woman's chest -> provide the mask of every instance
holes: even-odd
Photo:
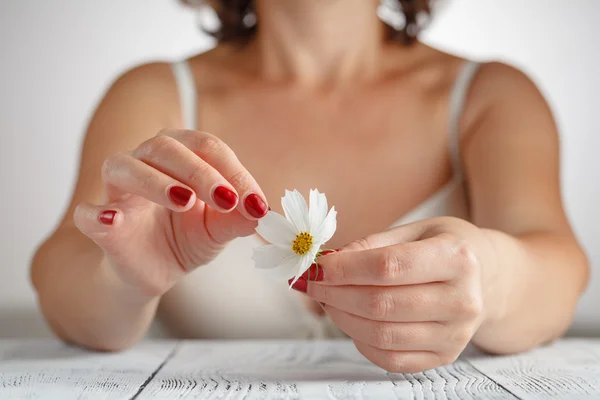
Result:
[[[220,109],[205,110],[200,128],[217,135],[229,145],[262,188],[274,211],[281,211],[279,200],[285,189],[297,189],[306,196],[310,188],[317,188],[327,195],[330,206],[335,205],[338,212],[338,232],[330,245],[336,246],[386,228],[409,210],[428,197],[450,179],[447,135],[435,118],[427,118],[426,110],[415,105],[398,109],[385,103],[339,106],[284,102],[252,102],[239,100],[219,105]]]

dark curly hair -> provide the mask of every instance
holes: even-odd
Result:
[[[213,8],[220,22],[220,27],[215,31],[205,30],[219,41],[243,44],[252,38],[257,31],[257,27],[254,4],[254,0],[179,0],[185,4],[191,6],[207,3]],[[392,36],[407,44],[414,43],[424,26],[424,22],[430,17],[432,0],[388,0],[384,2],[386,6],[401,14],[404,18],[404,23],[399,27],[390,27]]]

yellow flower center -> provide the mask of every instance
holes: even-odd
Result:
[[[299,255],[303,255],[309,251],[312,247],[313,243],[313,238],[311,234],[306,232],[301,232],[296,235],[296,239],[294,241],[292,245],[292,249],[295,253]]]

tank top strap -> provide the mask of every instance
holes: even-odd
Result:
[[[460,120],[462,116],[468,93],[471,87],[471,84],[481,64],[474,61],[465,61],[462,67],[451,90],[449,102],[449,144],[454,178],[461,181],[464,177],[460,151]]]
[[[181,115],[184,129],[196,130],[197,118],[197,92],[194,77],[188,62],[185,60],[184,60],[171,63],[171,66],[178,90],[180,98],[180,103]]]

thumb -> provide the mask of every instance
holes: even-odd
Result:
[[[394,227],[378,233],[371,234],[361,239],[356,240],[341,248],[340,251],[363,251],[373,249],[386,247],[402,243],[417,241],[423,239],[431,224],[431,220],[424,220]]]
[[[238,211],[234,210],[228,213],[223,213],[207,206],[205,213],[205,227],[210,236],[218,243],[224,244],[236,238],[241,237],[249,236],[255,233],[258,222],[253,220],[249,220]]]

